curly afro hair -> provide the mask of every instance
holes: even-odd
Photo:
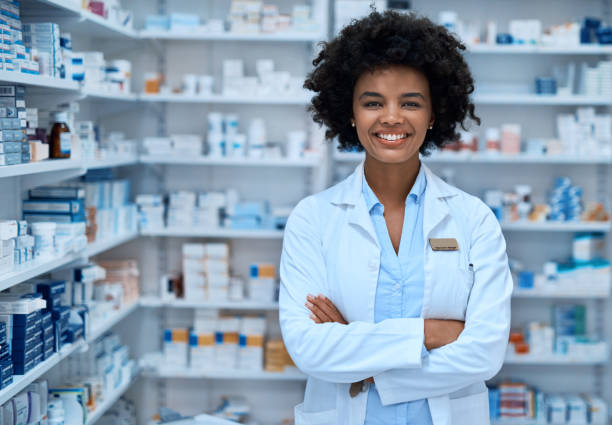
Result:
[[[427,155],[434,146],[440,147],[458,139],[457,124],[466,130],[464,122],[467,116],[480,125],[480,120],[474,113],[474,105],[469,98],[474,89],[473,79],[461,52],[466,47],[442,27],[423,17],[389,11],[381,13],[373,11],[367,17],[354,21],[343,29],[333,41],[321,43],[322,50],[313,61],[314,69],[307,77],[303,87],[316,93],[309,108],[315,122],[327,126],[326,139],[332,139],[338,135],[341,150],[364,150],[350,121],[353,115],[353,93],[356,82],[363,72],[395,65],[409,66],[422,72],[428,80],[432,99],[432,111],[435,118],[433,129],[427,131],[424,142],[420,149],[421,154]]]

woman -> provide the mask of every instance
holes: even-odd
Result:
[[[312,108],[315,121],[327,126],[327,138],[338,137],[341,147],[365,150],[365,160],[348,179],[325,191],[302,200],[293,211],[286,227],[281,264],[280,319],[285,345],[298,367],[309,376],[303,403],[295,408],[296,424],[470,424],[489,424],[488,395],[484,381],[496,375],[503,362],[509,330],[512,285],[501,228],[491,211],[480,200],[444,183],[419,161],[419,154],[457,138],[456,128],[469,118],[479,123],[468,95],[473,92],[473,80],[460,51],[465,47],[441,27],[424,18],[390,12],[374,13],[348,26],[322,49],[304,86],[315,92]]]

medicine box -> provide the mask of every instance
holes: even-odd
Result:
[[[164,332],[164,360],[167,364],[182,367],[187,367],[188,345],[188,339],[189,333],[188,329],[166,329]]]
[[[72,200],[77,199],[85,199],[85,189],[81,187],[40,187],[29,190],[29,197],[32,199],[46,199],[44,198],[53,199],[68,199]]]
[[[44,200],[42,199],[38,200],[23,200],[23,213],[40,213],[53,214],[58,213],[65,214],[69,214],[82,217],[84,221],[85,216],[84,199],[71,200],[51,199]]]

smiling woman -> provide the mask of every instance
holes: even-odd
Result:
[[[491,210],[477,198],[446,184],[420,162],[419,156],[456,138],[456,128],[470,119],[479,123],[469,96],[474,90],[471,74],[460,52],[465,47],[442,27],[413,15],[374,12],[344,28],[337,38],[324,45],[304,86],[315,92],[311,109],[315,121],[327,127],[326,137],[339,139],[341,148],[365,149],[365,159],[347,179],[325,191],[300,201],[286,224],[281,261],[280,322],[285,344],[297,366],[309,376],[304,401],[295,408],[296,425],[369,424],[488,425],[488,397],[484,381],[494,376],[502,365],[509,333],[512,284],[502,232]]]

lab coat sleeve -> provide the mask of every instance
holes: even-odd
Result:
[[[310,317],[311,312],[305,307],[306,295],[322,293],[329,296],[326,267],[320,234],[322,230],[318,217],[317,198],[309,197],[299,203],[292,213],[286,225],[280,267],[280,325],[286,348],[299,369],[309,375],[322,380],[338,383],[348,383],[357,382],[392,368],[407,368],[420,367],[424,334],[424,324],[421,318],[387,320],[379,323],[355,322],[345,325],[334,323],[315,324]]]
[[[481,213],[477,225],[474,229],[469,259],[474,263],[474,281],[466,309],[465,328],[456,341],[440,348],[431,350],[423,362],[421,369],[401,369],[389,370],[373,377],[383,405],[411,401],[448,394],[472,384],[490,379],[497,374],[503,363],[507,346],[510,324],[510,301],[513,285],[507,259],[505,243],[498,221],[487,207],[479,202]]]

